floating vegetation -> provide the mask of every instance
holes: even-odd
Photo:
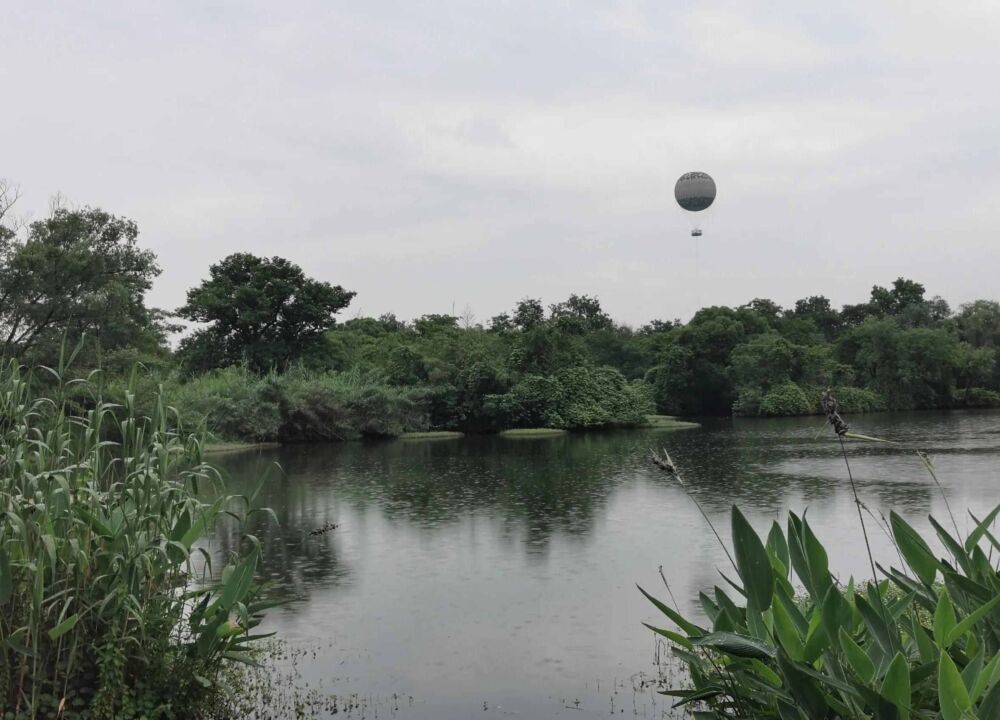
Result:
[[[465,437],[463,432],[447,431],[424,431],[422,432],[406,432],[401,435],[400,439],[409,441],[420,440],[435,440],[458,439]]]
[[[511,438],[536,438],[557,436],[566,434],[568,430],[557,428],[523,428],[517,429],[506,430],[500,433],[500,437]]]

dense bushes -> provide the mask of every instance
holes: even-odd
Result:
[[[222,496],[217,472],[201,462],[201,438],[181,431],[164,398],[153,398],[149,416],[137,410],[130,387],[121,406],[112,405],[93,382],[73,382],[77,398],[89,392],[91,410],[75,417],[66,399],[67,384],[45,372],[50,396],[36,396],[33,378],[12,365],[0,370],[0,714],[5,718],[75,718],[93,720],[127,720],[142,718],[204,718],[226,702],[218,683],[225,664],[245,660],[254,640],[251,634],[269,603],[262,599],[253,578],[260,552],[253,538],[243,536],[240,553],[226,560],[219,587],[194,584],[193,578],[206,564],[197,547],[224,513],[243,522],[249,513],[244,499]]]
[[[171,387],[176,406],[184,416],[201,419],[212,433],[224,439],[293,442],[315,440],[337,440],[398,435],[405,431],[426,429],[428,423],[422,394],[419,390],[393,387],[359,373],[316,372],[298,368],[283,374],[272,373],[259,375],[243,367],[233,367],[209,373]]]
[[[765,416],[788,416],[809,414],[814,411],[814,403],[810,401],[800,387],[792,382],[786,382],[770,390],[760,401],[759,414]]]
[[[974,388],[957,392],[957,399],[962,407],[975,408],[995,408],[1000,407],[1000,393],[983,388]]]
[[[566,369],[553,376],[529,375],[514,386],[509,393],[489,397],[489,402],[496,410],[504,426],[513,428],[534,427],[547,427],[573,429],[637,425],[644,423],[647,415],[654,410],[648,386],[640,382],[628,382],[618,371],[611,368],[576,367]]]

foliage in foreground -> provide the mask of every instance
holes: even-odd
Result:
[[[250,537],[241,555],[230,558],[216,587],[194,585],[195,566],[210,569],[210,556],[197,546],[224,513],[249,512],[246,500],[216,494],[210,502],[198,499],[219,486],[216,471],[201,462],[200,437],[182,431],[171,410],[158,397],[149,417],[137,413],[132,392],[126,393],[124,406],[106,404],[91,381],[64,383],[54,371],[52,397],[35,396],[32,376],[13,364],[0,371],[0,716],[7,718],[182,718],[206,716],[222,697],[217,682],[225,663],[244,660],[256,637],[250,633],[269,604],[253,580],[260,550]],[[71,415],[67,387],[92,394],[92,409],[81,415]]]
[[[642,591],[681,631],[647,626],[674,642],[674,652],[687,663],[693,687],[668,692],[680,697],[679,704],[697,703],[708,709],[695,714],[703,718],[777,718],[781,720],[820,720],[824,718],[990,720],[1000,717],[1000,577],[986,553],[1000,549],[1000,543],[989,530],[1000,508],[992,510],[963,541],[931,517],[929,521],[951,558],[937,558],[918,532],[893,512],[889,521],[903,567],[881,568],[884,580],[856,586],[852,578],[844,587],[829,571],[827,553],[804,517],[789,512],[786,530],[775,523],[763,542],[737,508],[732,508],[733,563],[738,578],[729,582],[737,595],[719,587],[698,597],[709,623],[704,627]],[[795,597],[795,579],[807,592],[804,598]]]

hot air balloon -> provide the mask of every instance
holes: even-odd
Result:
[[[716,195],[716,186],[714,181],[707,173],[696,171],[684,173],[677,181],[675,187],[675,197],[681,208],[692,213],[702,212],[708,209],[714,202]],[[692,230],[692,236],[699,237],[703,233],[695,219],[695,225]]]

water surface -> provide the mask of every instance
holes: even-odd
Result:
[[[281,466],[264,485],[258,502],[275,509],[280,526],[259,518],[253,529],[265,545],[265,573],[299,599],[269,615],[267,626],[308,653],[298,669],[300,683],[361,702],[358,715],[425,719],[525,717],[595,718],[616,715],[663,717],[669,702],[641,687],[646,674],[655,674],[656,642],[640,622],[664,623],[634,587],[636,582],[665,596],[660,566],[680,604],[695,612],[697,591],[718,584],[726,557],[682,486],[649,463],[648,448],[663,445],[675,460],[690,491],[727,536],[729,507],[735,502],[762,532],[789,509],[806,512],[829,553],[833,572],[867,577],[868,564],[840,445],[820,418],[719,421],[694,430],[605,432],[532,439],[477,437],[455,440],[296,446],[223,458],[233,492],[250,492],[268,467]],[[910,443],[931,452],[940,481],[963,531],[971,524],[966,509],[982,514],[1000,500],[1000,412],[967,412],[864,415],[851,419],[855,431]],[[848,443],[850,465],[863,502],[876,515],[895,509],[924,531],[928,512],[947,519],[942,495],[913,453],[895,446]],[[869,516],[869,530],[878,560],[895,561],[888,539]],[[220,533],[213,550],[224,553],[234,540]],[[309,532],[330,524],[337,528],[316,536]]]

